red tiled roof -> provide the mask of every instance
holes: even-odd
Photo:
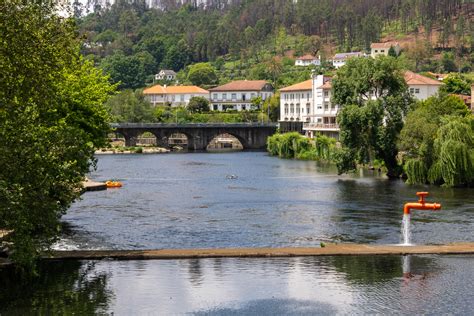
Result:
[[[312,90],[312,81],[311,79],[306,81],[298,83],[294,85],[290,86],[280,89],[281,92],[297,91]]]
[[[238,80],[210,89],[209,91],[213,92],[220,91],[261,91],[268,82],[264,80]]]
[[[303,56],[301,56],[296,59],[298,60],[313,60],[317,59],[316,57],[309,54]]]
[[[197,86],[168,86],[164,87],[160,85],[156,85],[151,87],[144,90],[143,93],[146,94],[194,94],[192,93],[199,94],[206,94],[210,93],[208,91]]]
[[[410,71],[406,71],[404,75],[405,80],[408,85],[435,85],[440,86],[444,84],[436,80],[423,76]]]
[[[397,42],[387,42],[383,43],[373,43],[371,44],[371,48],[376,49],[380,49],[385,48],[389,49],[391,47],[399,46],[399,43]]]

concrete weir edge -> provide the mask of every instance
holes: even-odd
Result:
[[[49,255],[42,257],[47,260],[81,259],[92,260],[106,259],[107,258],[121,260],[144,260],[153,259],[157,260],[208,258],[251,258],[286,257],[319,256],[336,256],[381,255],[436,254],[446,255],[451,254],[474,254],[474,243],[452,243],[443,245],[414,245],[410,246],[400,245],[379,245],[357,244],[329,244],[324,247],[292,248],[235,248],[213,249],[171,249],[149,250],[85,250],[63,251],[54,251]]]

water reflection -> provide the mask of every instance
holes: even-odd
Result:
[[[33,282],[21,279],[11,271],[0,271],[2,285],[0,315],[35,314],[106,314],[127,315],[157,314],[168,315],[172,314],[223,315],[244,314],[248,315],[311,314],[469,314],[474,307],[471,295],[474,282],[473,256],[341,256],[336,257],[262,258],[145,261],[49,262],[41,267],[41,277]]]
[[[27,276],[23,275],[12,267],[0,268],[0,303],[0,315],[25,315],[29,314],[48,315],[82,315],[103,314],[109,309],[108,305],[113,297],[112,290],[108,288],[108,273],[104,271],[98,271],[94,262],[65,261],[63,262],[50,262],[40,265],[38,270],[39,277]]]

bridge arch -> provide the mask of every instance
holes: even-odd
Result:
[[[216,132],[214,135],[209,137],[210,139],[206,146],[206,150],[233,149],[242,150],[247,148],[248,146],[245,139],[236,133],[226,132]],[[232,140],[234,139],[238,142],[237,144]],[[230,147],[226,146],[230,144]]]

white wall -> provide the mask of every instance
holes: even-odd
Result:
[[[425,100],[430,97],[434,95],[438,92],[440,86],[432,85],[409,85],[409,90],[410,92],[416,99],[421,100]]]
[[[309,115],[311,115],[313,106],[313,99],[311,90],[303,90],[301,91],[295,91],[281,92],[280,97],[280,121],[301,121],[306,122],[310,120]]]
[[[210,96],[211,110],[223,111],[227,109],[231,109],[239,111],[251,109],[252,99],[260,96],[263,101],[271,97],[274,93],[270,91],[260,91],[262,92],[254,91],[224,91],[214,92],[210,91]]]

